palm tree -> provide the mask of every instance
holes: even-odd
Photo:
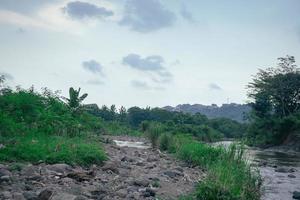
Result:
[[[80,88],[77,90],[75,90],[72,86],[69,90],[69,98],[63,97],[64,101],[65,99],[69,107],[73,110],[77,110],[80,108],[81,102],[89,95],[86,93],[80,96],[79,95],[81,88]]]

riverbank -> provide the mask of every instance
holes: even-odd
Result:
[[[205,173],[197,167],[189,167],[183,162],[178,161],[168,154],[150,148],[120,147],[110,141],[115,140],[141,142],[144,143],[146,139],[125,136],[111,137],[110,136],[105,139],[106,143],[102,145],[107,153],[109,160],[107,160],[103,166],[98,166],[94,165],[86,168],[64,164],[56,164],[52,165],[41,163],[35,165],[11,163],[0,165],[0,188],[1,194],[0,199],[46,199],[57,200],[62,199],[67,200],[104,199],[102,200],[127,199],[176,199],[183,195],[193,192],[198,181],[204,179]]]

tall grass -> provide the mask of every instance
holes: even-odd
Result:
[[[207,176],[203,181],[198,184],[195,192],[188,197],[182,199],[217,200],[258,200],[260,197],[260,188],[261,180],[259,174],[255,171],[253,171],[244,159],[244,152],[242,147],[234,145],[227,149],[220,147],[213,147],[196,141],[186,137],[178,136],[173,136],[171,147],[173,152],[175,152],[177,157],[191,165],[200,167],[206,170]]]
[[[73,165],[78,165],[87,166],[93,164],[102,164],[106,157],[104,152],[97,142],[92,140],[85,137],[74,137],[72,138],[64,136],[54,136],[43,134],[27,134],[23,136],[19,135],[14,137],[4,137],[0,138],[0,143],[4,143],[5,147],[0,149],[0,161],[14,162],[18,162],[25,161],[35,163],[42,162],[51,163],[65,163]]]

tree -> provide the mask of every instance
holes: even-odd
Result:
[[[299,111],[300,107],[300,71],[295,62],[295,58],[292,56],[288,56],[284,57],[278,58],[279,62],[277,67],[272,67],[265,70],[260,69],[254,78],[252,82],[248,84],[249,91],[248,96],[254,100],[253,107],[257,114],[263,116],[267,116],[271,113],[281,118],[288,116]]]
[[[249,127],[248,131],[248,135],[251,142],[263,144],[279,144],[291,141],[291,138],[296,138],[294,133],[299,132],[300,123],[298,119],[300,114],[300,70],[295,63],[295,58],[292,56],[288,56],[284,57],[278,58],[279,62],[276,67],[272,67],[265,70],[260,69],[258,73],[254,77],[252,82],[248,86],[249,91],[248,96],[253,99],[252,105],[253,111],[250,117],[252,123]]]
[[[77,110],[79,109],[82,102],[88,95],[87,93],[84,94],[80,96],[80,92],[81,88],[80,88],[77,90],[75,90],[72,86],[69,90],[69,98],[63,97],[64,101],[65,99],[68,105],[71,109],[76,111]]]

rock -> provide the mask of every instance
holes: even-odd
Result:
[[[10,176],[6,175],[0,177],[0,182],[9,182],[10,180]]]
[[[147,162],[153,162],[158,161],[158,158],[152,155],[149,155],[147,159]]]
[[[102,168],[102,170],[107,171],[111,171],[117,174],[119,173],[118,167],[119,165],[115,162],[109,162],[105,163],[105,164]]]
[[[296,178],[296,176],[292,174],[289,174],[288,177],[291,178]]]
[[[0,166],[0,177],[5,176],[11,176],[12,174],[10,171],[5,168],[3,167],[5,166]]]
[[[74,199],[77,200],[87,200],[89,199],[83,196],[78,196]]]
[[[126,156],[125,156],[121,158],[121,161],[124,162],[134,162],[136,161],[132,158],[130,158]]]
[[[119,197],[124,198],[127,196],[127,190],[123,189],[119,190],[115,193],[119,196]]]
[[[24,196],[20,193],[14,193],[13,195],[13,199],[16,200],[25,200]]]
[[[40,175],[40,173],[37,167],[32,165],[30,165],[25,167],[21,170],[21,174],[26,177],[32,177],[38,175]]]
[[[165,175],[171,178],[174,178],[178,176],[183,176],[183,174],[179,172],[175,171],[165,171],[164,174]]]
[[[296,169],[292,168],[291,168],[287,171],[291,173],[298,171]]]
[[[54,164],[52,165],[47,165],[46,168],[47,170],[52,171],[58,173],[65,174],[69,173],[73,171],[72,167],[66,164]]]
[[[133,185],[145,187],[149,186],[150,182],[147,180],[142,179],[138,179],[133,181]]]
[[[5,148],[5,145],[1,144],[0,145],[0,149]]]
[[[49,200],[53,194],[53,191],[49,189],[45,189],[39,193],[38,198],[40,200]]]
[[[180,167],[177,167],[173,169],[183,173],[184,170]]]
[[[143,197],[149,197],[157,195],[156,194],[156,193],[153,189],[149,188],[146,188],[146,190],[142,192]]]
[[[12,198],[12,194],[10,192],[6,191],[4,191],[3,193],[2,191],[0,198],[2,195],[3,199],[11,199]]]
[[[54,195],[53,196],[51,199],[52,200],[75,200],[76,198],[76,196],[71,194],[60,192],[58,193],[57,193]]]
[[[283,173],[287,173],[290,171],[286,168],[278,168],[274,170],[276,171],[275,172]]]
[[[73,172],[68,174],[67,177],[74,179],[80,182],[87,181],[94,177],[94,175],[92,171],[90,172],[82,172],[78,171],[80,172]]]
[[[28,192],[24,192],[23,195],[24,196],[26,200],[38,200],[38,196],[35,192],[31,192],[27,191]]]
[[[298,191],[294,191],[293,193],[293,197],[294,199],[298,199],[299,200],[300,198],[300,192]]]

